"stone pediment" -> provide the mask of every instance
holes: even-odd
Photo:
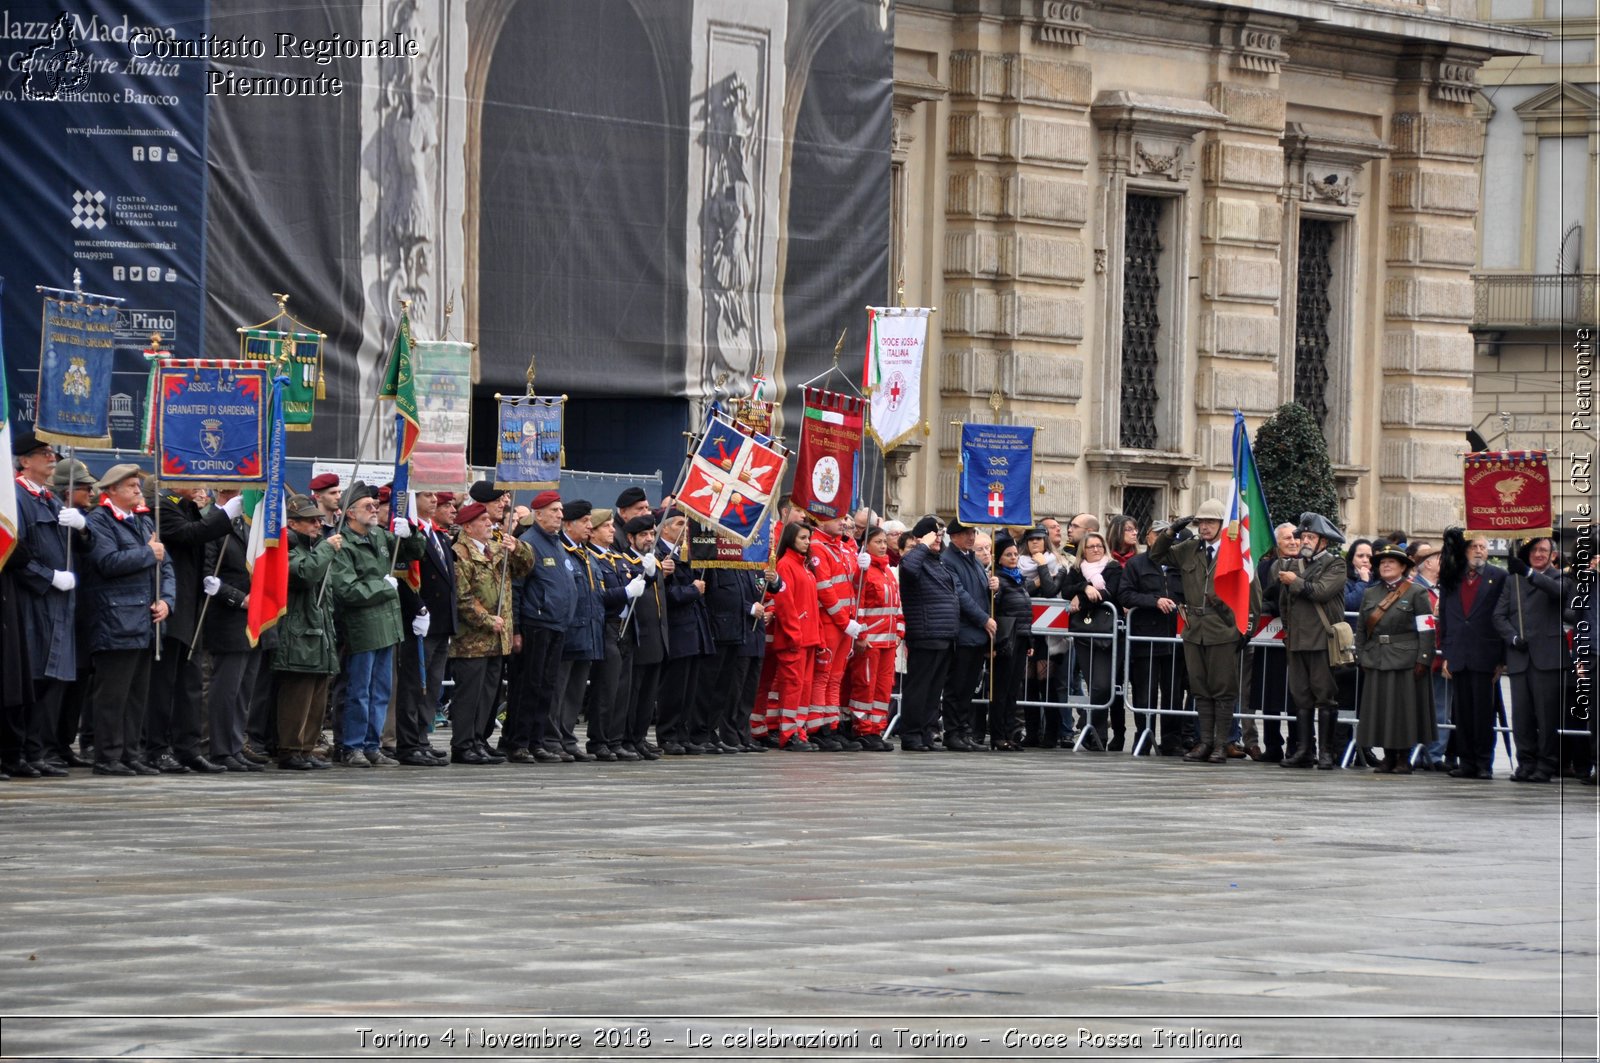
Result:
[[[1520,104],[1515,110],[1528,133],[1541,136],[1579,136],[1600,129],[1600,98],[1579,85],[1563,82],[1552,86]]]
[[[1099,93],[1091,107],[1091,117],[1103,134],[1101,159],[1110,170],[1137,177],[1164,178],[1173,182],[1185,181],[1193,170],[1192,140],[1202,130],[1223,128],[1227,116],[1203,100],[1116,90]]]
[[[1287,192],[1291,198],[1346,207],[1352,206],[1360,197],[1353,187],[1355,179],[1366,162],[1389,154],[1389,147],[1383,140],[1350,129],[1303,122],[1288,122],[1282,139],[1286,164]]]

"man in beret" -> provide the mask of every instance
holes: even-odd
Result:
[[[341,493],[339,475],[331,473],[324,473],[313,477],[309,484],[311,496],[322,512],[321,521],[324,527],[324,534],[332,534],[337,528],[341,513],[340,505]]]
[[[492,524],[496,527],[502,527],[510,501],[508,491],[495,487],[492,481],[482,480],[473,483],[469,490],[470,500],[483,504],[490,515]]]
[[[630,486],[619,493],[613,507],[613,515],[620,533],[630,521],[640,516],[651,513],[651,509],[644,488],[637,486]]]
[[[93,704],[96,742],[95,774],[122,776],[160,774],[139,756],[148,700],[153,649],[175,601],[175,580],[172,566],[145,502],[140,468],[130,463],[113,466],[95,486],[106,497],[87,520],[92,542],[83,604],[94,612],[89,645],[94,657]]]
[[[662,514],[655,551],[665,577],[664,591],[667,605],[668,658],[661,677],[658,700],[657,737],[663,752],[669,755],[698,755],[707,752],[707,746],[694,740],[697,721],[702,718],[697,701],[697,675],[703,661],[716,651],[704,601],[706,583],[691,566],[689,522],[679,509],[669,508]],[[710,751],[721,753],[714,745]]]
[[[1328,658],[1329,632],[1333,624],[1343,622],[1343,597],[1347,566],[1331,547],[1346,541],[1344,535],[1320,513],[1307,512],[1300,515],[1297,551],[1279,558],[1272,567],[1272,583],[1265,585],[1277,599],[1276,608],[1283,621],[1288,691],[1294,707],[1298,745],[1281,763],[1284,768],[1309,768],[1319,761],[1331,769],[1338,712],[1338,689]],[[1321,729],[1320,754],[1314,723]]]
[[[484,503],[473,501],[458,512],[461,533],[453,548],[457,591],[457,634],[451,639],[449,652],[455,686],[451,704],[451,759],[456,763],[475,765],[502,764],[507,759],[488,748],[485,738],[491,728],[503,666],[511,650],[516,617],[513,581],[525,579],[534,561],[530,544],[512,539],[495,540],[493,521]]]
[[[420,559],[425,548],[405,517],[396,518],[392,533],[379,525],[377,492],[358,480],[346,492],[342,500],[346,528],[344,548],[336,553],[328,583],[328,592],[338,609],[348,653],[345,669],[346,687],[338,760],[352,767],[380,766],[396,763],[381,753],[381,736],[391,700],[395,645],[402,640],[402,623],[397,580],[392,571],[396,565]]]
[[[92,612],[86,608],[75,608],[75,636],[77,644],[77,671],[75,681],[67,685],[58,719],[52,755],[48,759],[58,767],[92,768],[92,715],[87,708],[93,658],[88,649]],[[93,489],[96,478],[82,461],[59,461],[51,480],[51,490],[64,506],[75,510],[86,519],[96,504]],[[86,529],[74,533],[73,552],[81,556],[74,564],[81,573],[82,559],[88,555],[89,534]],[[72,750],[75,739],[80,745],[79,753]]]
[[[535,496],[531,503],[533,523],[520,537],[532,550],[532,566],[522,585],[518,601],[518,635],[520,639],[516,678],[510,696],[499,748],[515,763],[558,762],[564,758],[548,749],[547,725],[561,695],[558,680],[566,634],[578,606],[574,568],[561,537],[564,509],[559,493],[546,490]]]
[[[557,673],[556,692],[543,738],[544,748],[566,762],[591,760],[591,755],[578,746],[575,729],[584,701],[589,676],[595,662],[604,660],[604,609],[601,603],[602,586],[587,546],[592,534],[592,503],[580,499],[564,506],[561,541],[574,582],[574,611],[566,629],[561,660]]]

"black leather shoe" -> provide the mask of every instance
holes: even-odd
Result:
[[[591,759],[602,762],[617,762],[619,758],[609,747],[602,747],[589,755],[589,759]]]
[[[641,755],[633,750],[625,747],[621,747],[610,751],[615,760],[622,762],[637,762],[643,759]]]
[[[534,753],[526,749],[518,748],[511,751],[506,758],[510,763],[519,764],[534,764],[539,762]]]
[[[689,742],[682,744],[682,749],[686,755],[701,755],[707,752],[706,747],[698,743]]]
[[[181,763],[192,771],[198,773],[221,773],[227,771],[225,766],[215,763],[201,754],[182,758]]]
[[[798,737],[791,740],[782,748],[791,752],[816,752],[821,751],[821,747],[811,742],[804,738]]]
[[[475,747],[478,753],[484,758],[483,762],[492,765],[503,764],[507,762],[507,758],[504,754],[489,747],[486,742],[478,741]]]
[[[247,744],[242,747],[240,755],[236,758],[251,763],[262,765],[269,763],[270,759],[267,755]]]
[[[587,762],[593,759],[591,755],[579,750],[563,750],[563,760],[570,762]]]
[[[1212,748],[1210,744],[1202,743],[1194,747],[1187,753],[1182,758],[1185,762],[1196,763],[1208,761],[1212,753]]]
[[[89,768],[93,766],[93,762],[73,752],[69,749],[59,754],[59,759],[67,768]]]
[[[933,747],[919,742],[909,742],[902,740],[900,748],[902,752],[913,753],[929,753],[937,751]]]
[[[306,756],[306,759],[314,770],[326,770],[332,768],[332,763],[328,760],[313,753]]]
[[[575,762],[577,758],[570,752],[563,749],[564,750],[557,751],[558,760],[564,763],[570,763]]]
[[[146,776],[157,776],[161,774],[159,770],[141,760],[136,759],[124,762],[134,771],[135,775]]]
[[[952,752],[971,752],[979,748],[962,735],[958,734],[946,734],[944,745],[945,749]]]
[[[741,752],[748,753],[762,753],[766,752],[768,747],[758,742],[751,741],[741,744]]]
[[[311,761],[302,754],[294,753],[280,759],[278,766],[280,770],[293,771],[309,771],[314,770]]]
[[[484,765],[490,763],[482,752],[477,747],[455,750],[451,757],[452,762],[457,764]]]
[[[29,762],[29,766],[33,769],[39,777],[54,778],[65,778],[70,776],[66,768],[57,766],[43,761]]]
[[[400,755],[398,761],[401,765],[425,767],[437,767],[442,765],[437,759],[428,753],[418,750],[412,750]]]
[[[660,751],[662,755],[671,756],[681,756],[688,755],[686,746],[676,742],[668,742],[662,746]]]
[[[169,753],[163,753],[156,760],[152,766],[157,768],[161,773],[170,774],[184,774],[191,773],[192,769],[180,762]]]
[[[96,763],[93,767],[93,773],[97,775],[126,776],[132,776],[136,774],[133,769],[120,762],[111,762],[107,763]]]
[[[40,777],[40,772],[27,762],[22,760],[17,760],[0,764],[0,770],[15,778],[35,778]]]
[[[536,763],[562,763],[562,757],[556,753],[541,747],[531,751]]]
[[[243,773],[249,771],[249,769],[245,762],[230,755],[225,755],[213,762],[219,765],[226,771],[230,772]]]
[[[647,746],[635,747],[634,751],[643,761],[658,761],[661,757],[661,753],[652,747]]]
[[[1459,765],[1447,772],[1448,776],[1452,778],[1475,779],[1478,775],[1478,769],[1464,765]]]

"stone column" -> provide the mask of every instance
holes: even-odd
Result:
[[[945,347],[940,376],[941,408],[934,420],[941,458],[936,500],[942,511],[952,509],[957,497],[959,436],[950,419],[1039,425],[1034,479],[1045,489],[1033,496],[1038,513],[1073,513],[1083,500],[1075,466],[1083,450],[1085,304],[1082,289],[1091,265],[1085,231],[1091,196],[1085,172],[1093,153],[1088,110],[1093,94],[1090,68],[1076,57],[1090,29],[1080,3],[1027,3],[1025,17],[1002,22],[975,14],[958,23],[950,70],[949,158],[944,303],[939,316]],[[994,394],[1002,399],[998,416],[989,407]]]
[[[1389,174],[1390,223],[1387,242],[1382,355],[1381,440],[1377,518],[1379,530],[1401,528],[1414,535],[1434,536],[1461,519],[1460,455],[1465,428],[1472,423],[1473,338],[1469,330],[1475,297],[1470,273],[1475,257],[1474,219],[1478,210],[1480,135],[1470,104],[1479,59],[1442,53],[1413,55],[1403,61],[1390,133],[1392,165]]]

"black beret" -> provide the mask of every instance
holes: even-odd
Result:
[[[471,485],[469,493],[472,500],[482,503],[492,502],[505,496],[507,491],[496,488],[492,481],[480,480]]]
[[[929,533],[941,530],[942,523],[937,516],[930,514],[918,520],[911,530],[912,537],[920,540]]]
[[[349,510],[355,503],[366,498],[378,499],[378,492],[372,487],[357,479],[344,492],[340,501],[340,509]]]
[[[587,500],[579,499],[564,504],[563,521],[568,522],[574,522],[591,515],[594,506]]]
[[[625,534],[631,537],[656,528],[656,521],[653,515],[647,513],[631,519],[625,524],[623,529]]]
[[[623,490],[617,497],[613,509],[622,510],[639,503],[647,501],[647,495],[643,488],[638,486],[631,486]]]

